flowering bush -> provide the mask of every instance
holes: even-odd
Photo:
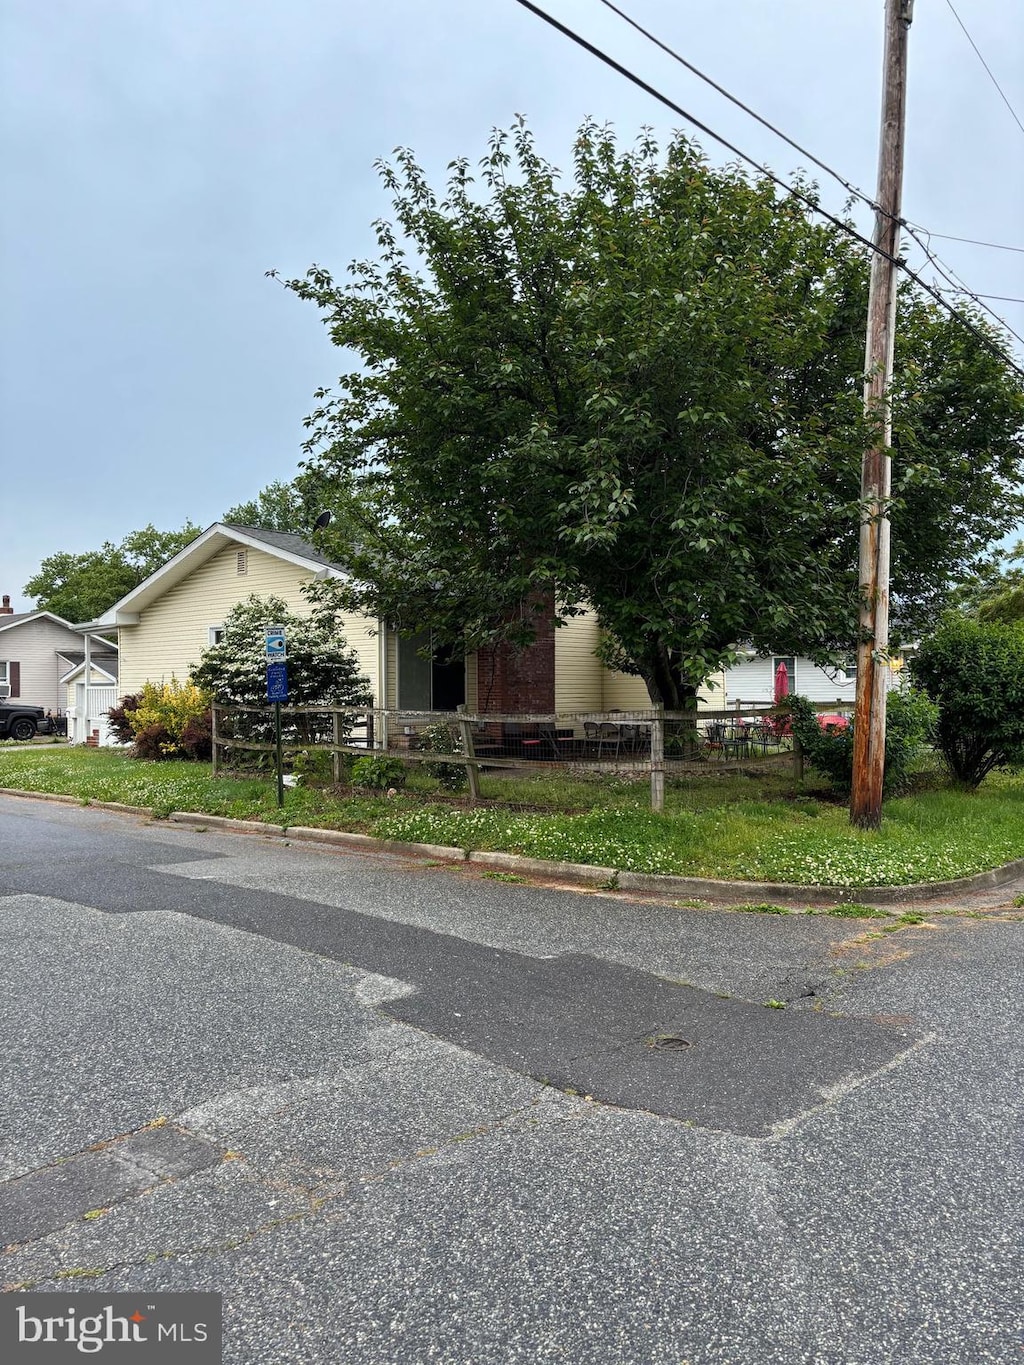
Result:
[[[372,705],[372,693],[368,679],[361,672],[357,654],[347,648],[338,614],[328,607],[316,605],[309,616],[295,615],[281,598],[253,595],[233,608],[224,620],[223,639],[202,653],[199,664],[192,669],[191,681],[209,692],[219,704],[260,709],[231,717],[231,736],[237,739],[266,743],[274,739],[274,725],[267,709],[265,627],[271,623],[284,626],[287,642],[288,706],[353,707],[353,713],[342,726],[342,741],[357,723],[359,710]],[[334,731],[329,716],[302,713],[289,719],[289,726],[301,745],[332,741]]]
[[[180,683],[173,675],[170,682],[159,684],[146,682],[138,695],[122,697],[121,706],[107,715],[113,718],[112,729],[119,738],[129,732],[134,744],[134,757],[150,759],[183,758],[198,760],[209,759],[212,751],[209,695],[192,683]]]

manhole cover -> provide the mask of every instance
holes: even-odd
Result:
[[[673,1051],[679,1051],[690,1047],[689,1041],[678,1036],[672,1035],[658,1035],[649,1040],[649,1046],[656,1050]]]

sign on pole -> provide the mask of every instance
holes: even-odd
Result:
[[[288,700],[287,665],[283,662],[269,662],[266,667],[267,679],[266,697],[269,702],[284,702]]]
[[[268,662],[283,662],[287,657],[285,627],[281,625],[269,625],[264,627],[265,639],[265,656]]]

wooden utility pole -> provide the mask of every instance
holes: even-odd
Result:
[[[891,419],[889,393],[893,362],[904,143],[908,36],[914,0],[887,0],[881,129],[867,328],[864,399],[866,413],[875,425],[874,445],[863,454],[859,556],[860,605],[853,771],[850,817],[853,824],[866,830],[880,827],[885,753],[886,675],[888,671],[890,529],[889,522]]]

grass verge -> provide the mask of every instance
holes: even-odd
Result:
[[[935,789],[887,802],[882,831],[868,834],[851,828],[844,808],[819,801],[777,778],[766,781],[700,779],[683,786],[670,785],[665,815],[651,813],[643,784],[554,776],[504,784],[504,799],[532,801],[531,811],[492,804],[474,808],[441,802],[423,790],[388,797],[299,787],[287,790],[284,810],[277,808],[275,783],[269,778],[212,777],[205,766],[182,762],[146,763],[114,750],[65,749],[0,754],[0,785],[21,790],[68,794],[84,801],[116,801],[153,810],[158,817],[182,810],[270,822],[365,832],[383,838],[449,845],[462,849],[508,851],[545,859],[601,865],[627,871],[844,887],[895,885],[958,878],[989,869],[1019,856],[1024,846],[1024,779],[992,778],[974,795]],[[489,778],[483,792],[494,802],[501,779]]]

